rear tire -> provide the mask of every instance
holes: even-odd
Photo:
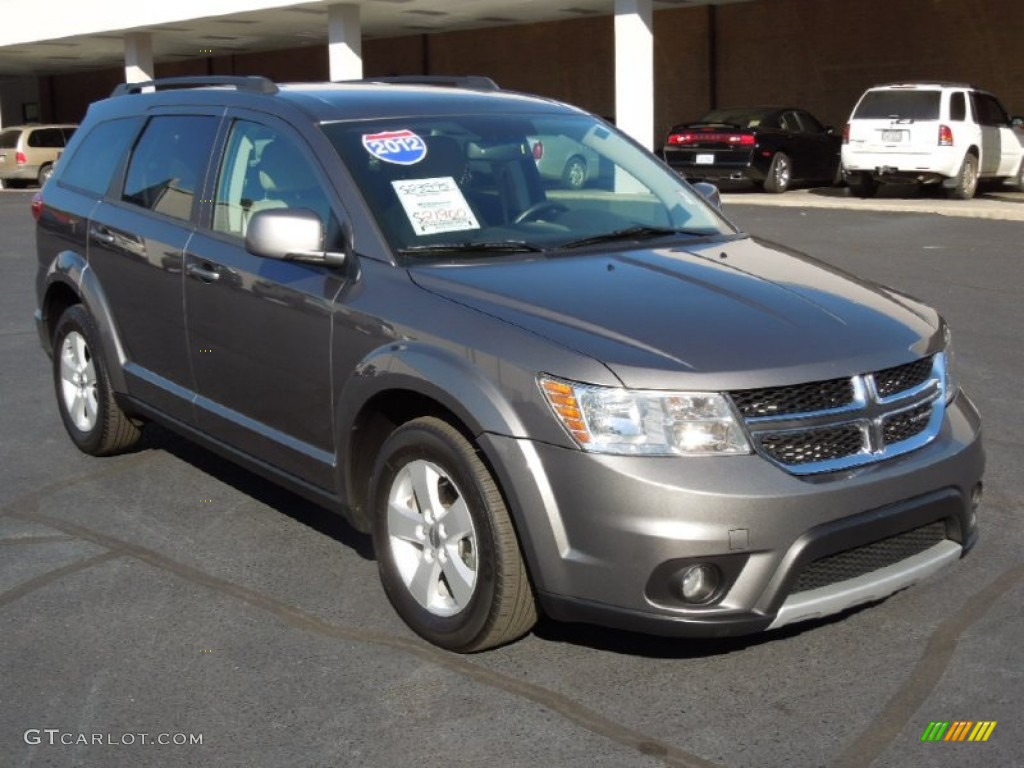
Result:
[[[495,481],[472,444],[453,426],[435,417],[421,417],[396,429],[383,445],[376,462],[371,483],[374,516],[372,533],[382,583],[394,609],[410,628],[430,642],[448,650],[465,653],[488,649],[515,640],[530,630],[536,621],[535,601],[515,531]]]
[[[54,170],[52,164],[45,164],[40,169],[38,175],[38,184],[41,189],[52,175]]]
[[[783,193],[789,188],[792,175],[792,171],[791,160],[785,153],[777,152],[772,159],[763,187],[765,192],[776,193]]]
[[[946,189],[949,198],[964,200],[971,199],[975,196],[978,186],[978,159],[972,154],[966,154],[959,173],[954,177],[955,185]]]
[[[865,198],[874,197],[878,189],[878,184],[870,174],[866,173],[852,173],[847,176],[847,184],[853,194],[858,197]]]
[[[116,401],[111,388],[97,328],[83,305],[76,305],[67,309],[59,320],[54,334],[53,351],[53,373],[58,406],[63,423],[72,441],[84,453],[96,456],[111,455],[124,452],[135,446],[141,437],[141,429],[122,410]]]
[[[572,157],[567,161],[562,174],[562,185],[564,188],[576,190],[583,188],[587,180],[587,168],[586,163],[583,158],[577,155]]]

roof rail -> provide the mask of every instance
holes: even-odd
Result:
[[[915,81],[904,81],[880,84],[872,87],[905,87],[924,86],[955,87],[978,90],[972,84],[963,82],[946,81],[936,80],[919,80]]]
[[[476,90],[501,90],[495,81],[487,76],[477,75],[397,75],[368,78],[354,81],[342,81],[346,82],[418,85],[427,85],[445,87],[458,87]]]
[[[147,88],[159,90],[225,86],[234,87],[238,90],[271,95],[277,93],[279,89],[275,83],[266,77],[258,76],[188,76],[182,77],[161,78],[149,81],[119,84],[112,93],[112,97],[141,92]]]

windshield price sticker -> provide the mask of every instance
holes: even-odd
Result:
[[[419,236],[458,231],[479,229],[480,226],[463,194],[452,176],[426,179],[393,181],[392,184],[414,231]]]
[[[427,151],[426,145],[422,138],[409,129],[362,135],[362,144],[371,155],[385,162],[401,165],[413,165],[420,162],[426,157]]]

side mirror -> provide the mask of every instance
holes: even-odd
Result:
[[[699,194],[718,211],[722,211],[722,202],[719,190],[716,185],[706,182],[697,182],[692,185]]]
[[[320,217],[309,209],[288,209],[280,208],[260,211],[254,214],[250,220],[246,231],[245,246],[249,252],[262,257],[284,260],[294,260],[331,266],[340,266],[345,263],[346,253],[327,252],[324,248],[324,228]]]

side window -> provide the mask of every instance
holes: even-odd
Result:
[[[799,120],[804,132],[811,133],[820,133],[824,131],[824,127],[813,116],[806,112],[798,112],[795,113]]]
[[[213,230],[244,238],[249,218],[258,211],[275,208],[303,208],[317,213],[328,230],[333,227],[330,199],[310,164],[293,139],[267,126],[239,119],[233,126],[219,174],[215,198]]]
[[[120,166],[138,132],[141,122],[139,117],[107,121],[94,127],[72,154],[63,156],[59,165],[62,169],[60,183],[102,196],[106,194],[114,174]]]
[[[794,112],[784,112],[780,119],[781,126],[785,131],[794,132],[800,132],[800,125]]]
[[[962,121],[966,119],[966,101],[964,92],[957,91],[952,93],[950,97],[949,118],[952,121]]]
[[[179,219],[188,220],[191,216],[195,193],[201,185],[217,127],[217,118],[210,116],[174,116],[156,116],[150,120],[136,146],[129,165],[122,200]]]
[[[28,139],[28,146],[36,148],[58,148],[64,145],[62,133],[59,129],[38,129],[31,132]]]
[[[1002,126],[1008,124],[1008,116],[999,103],[993,96],[981,93],[977,93],[973,95],[975,107],[979,124],[989,126]]]

